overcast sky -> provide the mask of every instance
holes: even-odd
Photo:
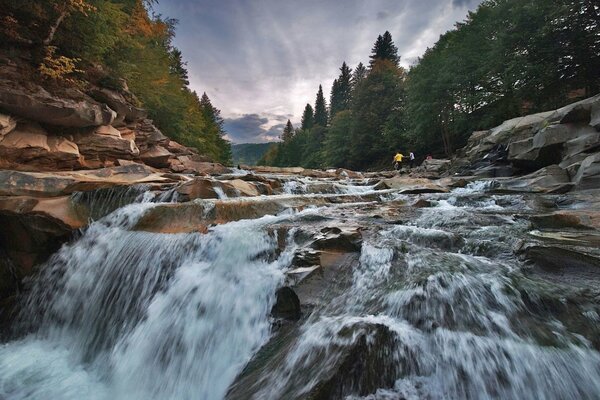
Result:
[[[454,23],[464,19],[469,9],[474,9],[481,0],[200,0],[162,0],[154,8],[155,12],[179,20],[175,45],[182,50],[190,76],[191,88],[200,94],[205,91],[225,118],[228,137],[234,143],[262,142],[277,140],[288,117],[296,125],[307,102],[313,103],[320,83],[328,99],[332,81],[344,60],[352,68],[361,61],[366,64],[373,44],[378,35],[389,29],[402,57],[401,65],[408,67],[445,32],[453,27]]]

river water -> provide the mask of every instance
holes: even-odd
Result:
[[[600,399],[599,304],[597,292],[529,273],[530,268],[514,252],[532,228],[522,216],[532,211],[532,202],[522,195],[487,194],[488,183],[475,183],[447,194],[401,195],[390,190],[378,195],[367,183],[339,181],[326,191],[357,196],[353,201],[216,225],[208,233],[166,234],[134,231],[135,222],[156,203],[145,201],[123,206],[92,223],[79,237],[61,249],[32,281],[23,300],[17,338],[0,346],[0,399],[336,399]],[[303,250],[324,226],[359,226],[362,237],[361,251],[346,254],[344,265],[330,273],[297,322],[276,322],[270,315],[278,288],[286,283],[286,272],[294,266],[294,255]],[[319,192],[320,181],[301,178],[285,182],[284,191],[297,194]],[[428,200],[430,207],[402,212],[402,205],[411,204],[418,198]]]

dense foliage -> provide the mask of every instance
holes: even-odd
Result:
[[[125,89],[124,81],[159,128],[168,136],[221,162],[230,162],[230,144],[225,140],[222,122],[218,112],[205,94],[201,98],[188,88],[189,81],[186,68],[180,51],[172,45],[175,21],[149,12],[154,0],[0,0],[0,46],[11,52],[26,49],[26,57],[36,70],[35,79],[43,79],[56,86],[78,85],[84,89],[91,83],[119,90]]]
[[[271,165],[286,166],[371,168],[390,165],[392,153],[413,151],[422,157],[427,154],[449,156],[464,144],[472,131],[491,127],[515,116],[551,109],[600,92],[600,5],[593,0],[484,0],[475,12],[470,12],[465,20],[439,38],[438,42],[424,54],[408,73],[398,66],[400,58],[389,31],[378,37],[370,55],[369,68],[359,64],[352,73],[345,63],[332,87],[328,123],[315,125],[312,109],[308,104],[303,117],[302,128],[270,150],[262,161]]]

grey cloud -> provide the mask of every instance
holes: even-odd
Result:
[[[389,13],[386,11],[379,11],[376,16],[377,20],[383,20],[388,18],[389,17]]]
[[[235,143],[252,143],[270,141],[276,140],[280,136],[285,124],[276,124],[269,128],[262,127],[270,122],[270,118],[256,114],[246,114],[236,118],[228,118],[224,120],[224,128],[227,133],[228,138]],[[275,120],[287,120],[287,116],[276,116]]]
[[[452,0],[452,4],[457,7],[465,7],[470,6],[477,2],[474,0]]]

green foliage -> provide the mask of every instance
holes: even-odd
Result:
[[[320,84],[319,87],[316,98],[315,102],[314,115],[314,121],[315,125],[319,125],[322,127],[327,127],[328,117],[327,108],[324,97],[322,87]]]
[[[52,0],[38,1],[30,0],[8,1],[2,0],[3,25],[0,29],[0,47],[28,46],[34,67],[38,68],[39,77],[49,78],[63,85],[76,84],[73,74],[94,84],[106,85],[113,89],[123,89],[122,78],[128,83],[129,88],[165,135],[185,145],[196,148],[202,153],[220,162],[229,163],[231,159],[230,144],[224,139],[223,122],[218,110],[214,108],[206,96],[201,99],[187,87],[189,83],[187,70],[180,51],[172,45],[176,21],[158,16],[150,16],[148,6],[153,1],[133,0]]]
[[[281,140],[285,142],[290,141],[294,134],[294,129],[292,124],[290,120],[288,118],[288,120],[285,127],[284,128],[281,136]]]
[[[559,0],[552,2],[541,0],[489,0],[483,2],[476,11],[469,14],[465,22],[457,24],[456,29],[443,35],[433,48],[427,50],[417,66],[410,70],[407,89],[407,114],[410,124],[410,135],[421,151],[444,153],[450,155],[456,149],[462,147],[472,131],[496,125],[508,118],[558,107],[575,98],[570,94],[579,89],[586,96],[595,95],[600,89],[600,9],[592,0]]]
[[[314,112],[312,106],[309,104],[307,104],[304,110],[301,121],[301,129],[304,130],[308,130],[312,128],[314,124]]]
[[[339,77],[333,82],[330,99],[330,119],[332,119],[338,112],[349,109],[350,105],[351,94],[352,86],[351,82],[352,76],[352,71],[345,62],[341,65]]]
[[[387,30],[383,35],[379,35],[375,43],[370,56],[370,66],[372,67],[377,61],[382,60],[388,60],[396,65],[400,62],[400,58],[397,53],[398,53],[398,49],[393,42],[391,34]]]

